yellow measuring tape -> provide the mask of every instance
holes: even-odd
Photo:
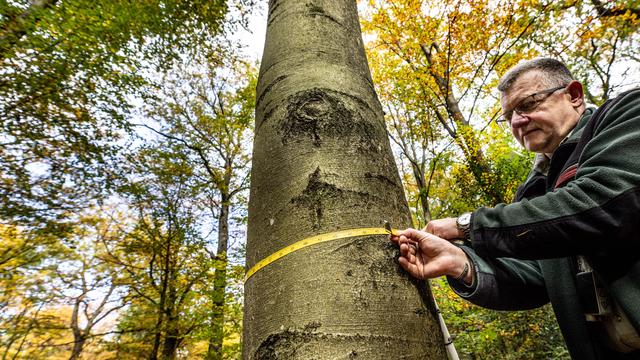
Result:
[[[370,235],[379,235],[396,234],[396,229],[391,228],[388,222],[385,222],[385,227],[381,228],[362,228],[343,230],[318,235],[306,238],[283,248],[268,256],[256,264],[246,273],[244,281],[246,282],[248,279],[258,271],[271,263],[293,252],[312,245],[324,242],[345,238]]]

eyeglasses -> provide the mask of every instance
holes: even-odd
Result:
[[[531,94],[527,96],[521,100],[514,106],[510,109],[504,112],[500,118],[496,119],[496,122],[503,122],[505,121],[510,124],[513,116],[514,112],[520,115],[528,114],[532,112],[543,102],[551,95],[555,92],[561,89],[565,89],[567,85],[561,86],[544,90]]]

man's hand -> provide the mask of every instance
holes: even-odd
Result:
[[[399,232],[398,230],[396,235],[391,235],[389,239],[400,245],[400,253],[399,262],[402,267],[413,276],[417,278],[424,279],[434,278],[446,275],[457,277],[463,272],[465,265],[469,266],[469,260],[464,252],[459,248],[448,241],[432,234],[410,228]],[[471,284],[474,275],[471,272],[463,279],[465,283]]]
[[[461,239],[465,236],[457,227],[457,218],[444,218],[430,221],[423,230],[444,239],[449,240]]]

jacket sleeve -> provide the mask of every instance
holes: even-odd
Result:
[[[520,259],[543,259],[569,256],[579,254],[603,256],[637,253],[640,246],[640,88],[627,94],[608,111],[594,132],[593,137],[584,148],[575,178],[565,186],[535,198],[507,205],[501,204],[493,208],[480,208],[472,214],[471,240],[476,253],[484,258],[514,257]]]
[[[549,301],[539,263],[531,260],[518,260],[510,258],[502,258],[487,260],[478,256],[472,248],[463,245],[462,249],[473,262],[475,270],[474,282],[470,287],[451,277],[447,277],[450,286],[459,296],[477,305],[494,310],[525,310],[534,308],[544,305]]]

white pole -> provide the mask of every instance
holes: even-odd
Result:
[[[453,340],[451,336],[445,323],[439,307],[436,302],[434,297],[433,299],[439,322],[443,335],[445,347],[449,360],[459,360],[459,357],[454,345]]]

